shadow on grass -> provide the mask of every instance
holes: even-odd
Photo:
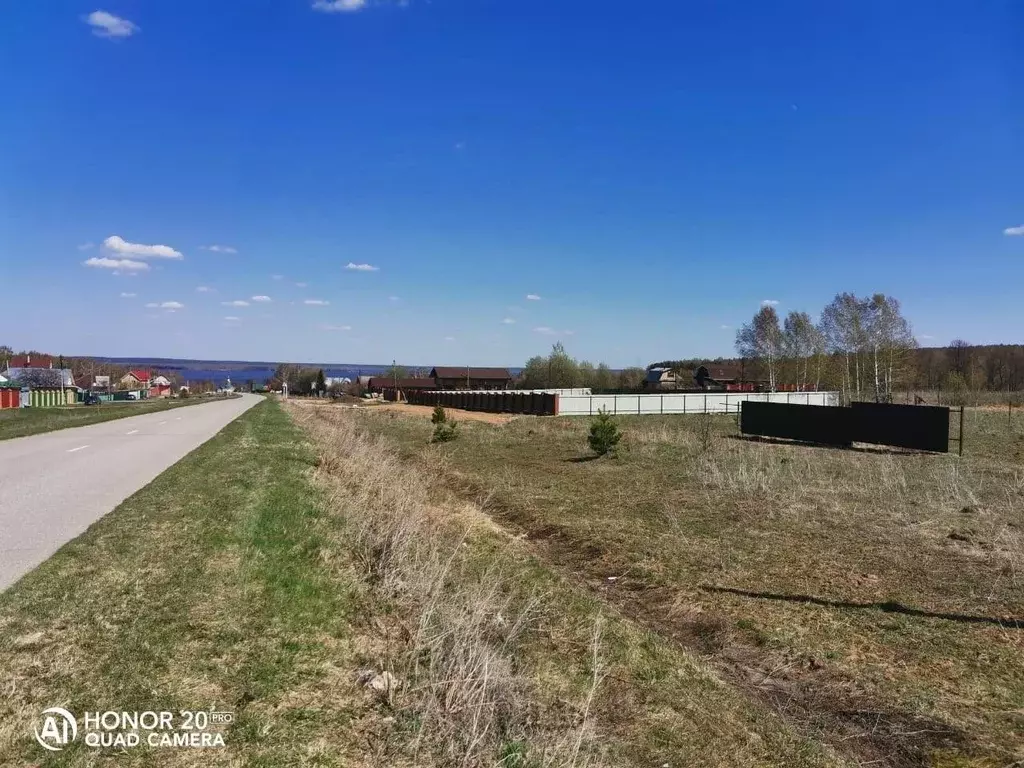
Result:
[[[583,463],[593,461],[602,458],[601,456],[593,455],[589,456],[586,456],[569,458],[564,461],[572,463]]]
[[[811,604],[825,607],[874,610],[911,616],[941,619],[965,623],[984,624],[994,624],[1007,629],[1024,630],[1024,617],[1006,617],[1002,618],[964,614],[935,612],[912,608],[893,601],[868,603],[835,600],[807,595],[760,592],[736,588],[701,585],[701,589],[709,592],[730,594],[758,599]]]
[[[838,445],[797,440],[753,435],[744,435],[725,435],[729,439],[746,442],[813,447],[822,449],[873,454],[878,455],[898,455],[902,456],[923,455],[936,455],[930,452],[908,449],[855,445]]]

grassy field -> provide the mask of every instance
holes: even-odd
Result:
[[[1024,426],[970,413],[967,458],[831,450],[740,441],[727,417],[624,418],[626,441],[619,459],[588,460],[584,420],[522,418],[503,425],[464,423],[455,442],[430,446],[427,418],[377,408],[363,410],[269,400],[246,413],[0,596],[0,765],[492,766],[496,768],[597,768],[607,766],[1007,766],[1021,759],[1024,706],[1021,577]],[[44,753],[31,736],[41,710],[54,705],[72,710],[214,709],[235,712],[223,749],[89,749],[79,741],[60,754]]]
[[[208,402],[209,398],[194,397],[186,399],[160,399],[111,403],[106,403],[96,406],[76,406],[41,408],[21,408],[0,410],[0,440],[19,437],[73,427],[84,426],[122,418]]]
[[[619,458],[589,461],[585,439],[587,420],[522,418],[503,426],[463,422],[459,439],[443,446],[430,446],[428,420],[381,410],[352,413],[366,431],[382,435],[400,451],[406,466],[423,466],[508,531],[525,539],[539,560],[672,647],[694,654],[756,710],[780,716],[796,733],[854,763],[884,765],[1003,766],[1024,758],[1024,418],[997,411],[968,411],[965,458],[868,449],[850,451],[743,440],[730,417],[634,417],[621,419],[626,434]]]
[[[467,501],[447,484],[444,453],[428,452],[423,466],[402,460],[389,440],[377,437],[378,422],[361,419],[356,410],[292,403],[290,409],[310,434],[319,453],[317,479],[328,496],[330,508],[346,518],[346,537],[376,611],[366,640],[372,665],[392,670],[404,684],[391,701],[398,720],[376,765],[399,765],[408,754],[409,728],[415,723],[415,742],[425,747],[410,764],[490,766],[536,768],[543,766],[822,766],[843,764],[836,752],[795,731],[778,713],[763,707],[726,684],[701,658],[649,629],[536,557],[534,543],[497,526],[481,506]]]
[[[338,744],[358,741],[345,727],[353,715],[339,697],[347,672],[335,667],[347,655],[352,592],[343,572],[332,573],[328,553],[333,530],[308,479],[313,455],[279,407],[269,401],[254,408],[97,523],[0,597],[0,765],[92,765],[106,761],[120,765],[349,765]],[[63,706],[72,711],[211,709],[233,711],[237,717],[226,733],[226,749],[171,749],[91,750],[78,741],[62,753],[47,754],[33,741],[32,728],[43,707]]]

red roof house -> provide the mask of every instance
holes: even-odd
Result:
[[[151,378],[150,372],[141,370],[131,370],[121,378],[119,383],[122,387],[129,388],[136,388],[148,386]]]

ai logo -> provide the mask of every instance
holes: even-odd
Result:
[[[52,707],[43,711],[42,729],[36,728],[34,733],[37,741],[43,748],[52,751],[60,751],[68,744],[77,738],[77,723],[75,717],[65,709],[58,707]]]

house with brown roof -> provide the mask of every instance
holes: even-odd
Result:
[[[644,384],[644,389],[655,390],[732,390],[751,385],[752,389],[761,383],[747,380],[744,364],[720,363],[706,363],[692,370],[678,370],[667,367],[655,367],[648,370]]]
[[[446,367],[442,366],[433,368],[428,375],[434,381],[436,390],[502,390],[510,388],[512,377],[508,370],[503,368],[471,367]]]
[[[47,355],[38,355],[27,354],[23,355],[13,355],[7,363],[9,369],[21,368],[46,369],[52,369],[54,366],[54,361],[52,357]]]
[[[369,392],[381,392],[385,389],[414,390],[431,390],[435,388],[435,383],[433,379],[427,378],[398,378],[383,376],[369,377],[366,388]]]

